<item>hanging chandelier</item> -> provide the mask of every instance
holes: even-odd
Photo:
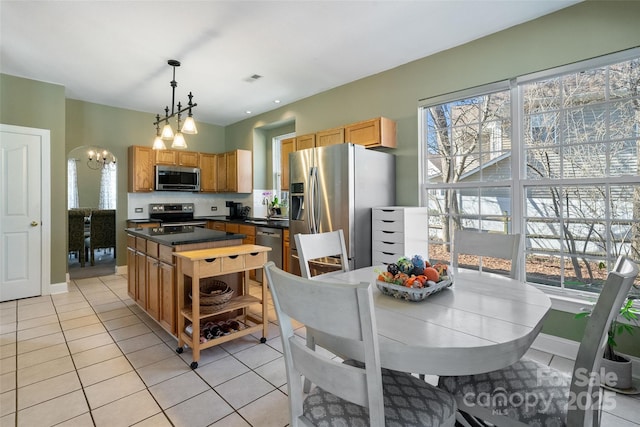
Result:
[[[88,158],[87,165],[90,169],[97,170],[107,168],[111,168],[113,169],[116,163],[116,157],[112,153],[107,150],[97,147],[93,148],[90,148],[87,153]]]
[[[192,102],[193,96],[191,92],[188,95],[189,101],[183,109],[181,102],[175,105],[175,91],[177,84],[175,77],[175,69],[181,65],[179,61],[171,59],[168,63],[173,69],[173,78],[170,83],[172,90],[171,115],[169,112],[169,107],[165,106],[165,117],[162,117],[158,114],[154,123],[156,127],[156,136],[153,145],[153,149],[157,150],[166,149],[165,140],[172,140],[171,148],[178,149],[186,149],[187,145],[183,134],[197,134],[197,129],[192,114],[192,109],[198,105]],[[174,133],[169,120],[177,116],[177,131]],[[181,114],[186,112],[188,114],[181,127]],[[160,124],[164,122],[165,123],[161,132]],[[173,108],[177,106],[177,111]]]

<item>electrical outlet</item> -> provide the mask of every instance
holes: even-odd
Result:
[[[135,213],[141,213],[143,212],[143,208],[139,207],[141,208],[135,208]]]
[[[217,206],[211,206],[211,211],[217,211]]]

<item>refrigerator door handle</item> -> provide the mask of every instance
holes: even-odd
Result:
[[[309,174],[309,208],[307,213],[309,228],[310,233],[313,234],[317,233],[315,221],[315,212],[316,192],[317,188],[316,184],[317,178],[317,167],[311,167]]]

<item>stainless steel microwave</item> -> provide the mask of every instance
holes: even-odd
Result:
[[[176,166],[156,165],[155,168],[155,191],[175,191],[200,192],[200,169],[196,168]]]

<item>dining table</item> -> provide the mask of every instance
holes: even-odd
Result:
[[[531,285],[502,275],[459,268],[453,275],[452,285],[430,295],[422,301],[410,301],[383,294],[375,284],[378,274],[386,270],[386,266],[380,265],[331,274],[320,280],[338,283],[374,283],[373,296],[378,334],[381,367],[411,373],[441,375],[459,375],[483,373],[506,367],[520,359],[530,347],[542,328],[544,320],[551,307],[551,300],[545,293]],[[313,336],[317,345],[326,348],[342,357],[359,358],[359,350],[348,346],[338,338],[313,331]]]

